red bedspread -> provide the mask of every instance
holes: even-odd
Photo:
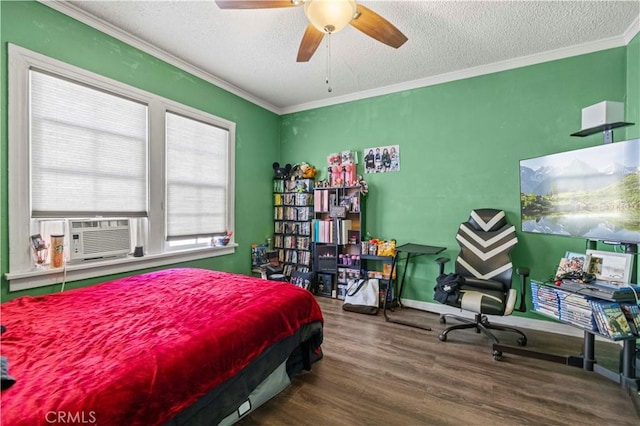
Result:
[[[293,334],[302,324],[322,320],[322,314],[313,296],[307,291],[287,283],[273,282],[245,276],[199,269],[171,269],[116,280],[87,288],[38,297],[22,297],[1,305],[1,321],[7,328],[1,339],[0,353],[8,358],[10,374],[17,379],[15,385],[1,393],[1,416],[3,425],[49,425],[53,423],[77,423],[107,425],[162,424],[210,390],[238,372],[270,345]]]

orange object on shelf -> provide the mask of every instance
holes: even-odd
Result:
[[[51,268],[57,268],[62,267],[64,263],[64,235],[51,235],[51,243],[50,247],[51,257]]]

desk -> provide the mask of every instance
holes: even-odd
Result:
[[[412,243],[407,243],[396,248],[396,252],[392,262],[390,277],[387,283],[387,290],[386,294],[388,294],[393,284],[393,278],[396,267],[401,260],[399,256],[403,253],[407,254],[404,260],[404,269],[397,292],[393,292],[394,296],[393,301],[397,302],[398,307],[402,307],[401,302],[401,297],[405,282],[408,267],[410,259],[424,255],[435,255],[440,253],[446,249],[445,247],[432,246]],[[431,330],[431,328],[417,324],[391,318],[387,313],[387,297],[385,296],[383,304],[383,314],[387,322],[392,322],[410,326],[427,330]]]
[[[636,336],[631,336],[623,340],[623,343],[619,371],[611,371],[597,364],[595,353],[595,339],[596,335],[608,340],[613,340],[606,336],[601,334],[597,331],[563,319],[559,312],[563,309],[560,301],[570,295],[574,297],[579,296],[592,299],[597,298],[590,294],[586,296],[579,288],[565,287],[560,288],[550,283],[545,283],[532,280],[531,285],[534,304],[532,311],[555,319],[561,322],[583,330],[583,351],[581,356],[561,356],[498,344],[493,345],[494,355],[496,351],[500,353],[505,352],[528,357],[561,363],[597,373],[620,384],[630,395],[638,413],[640,415],[640,381],[635,375],[634,360],[636,348]],[[551,297],[540,298],[537,302],[535,299],[542,290]],[[558,303],[557,308],[553,307],[554,293]],[[552,314],[556,308],[559,315]],[[608,299],[619,302],[624,300]]]

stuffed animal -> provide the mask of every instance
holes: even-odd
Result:
[[[292,167],[291,164],[287,164],[283,167],[280,167],[280,165],[278,162],[274,162],[272,166],[274,170],[276,179],[288,179],[290,175]]]
[[[305,162],[301,162],[293,166],[290,171],[290,176],[291,180],[304,179],[313,179],[316,173],[316,169],[312,166]]]
[[[291,181],[294,181],[302,178],[302,172],[300,166],[300,164],[296,164],[291,168],[290,177]]]
[[[307,163],[304,162],[300,164],[300,169],[302,172],[302,177],[306,179],[312,179],[315,177],[316,173],[316,168],[312,166]]]
[[[358,175],[358,182],[360,186],[360,191],[362,195],[366,195],[368,192],[368,185],[366,181],[362,176],[363,175]]]

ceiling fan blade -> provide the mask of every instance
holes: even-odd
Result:
[[[351,25],[365,34],[383,43],[395,48],[399,48],[408,40],[406,36],[395,27],[395,26],[372,10],[358,4],[357,7],[358,16],[350,22]]]
[[[311,58],[317,49],[323,38],[325,34],[317,29],[311,24],[309,24],[305,32],[300,45],[297,57],[297,62],[308,62]]]
[[[274,8],[294,7],[302,4],[302,2],[298,2],[295,4],[290,0],[214,0],[220,9],[251,9]]]

